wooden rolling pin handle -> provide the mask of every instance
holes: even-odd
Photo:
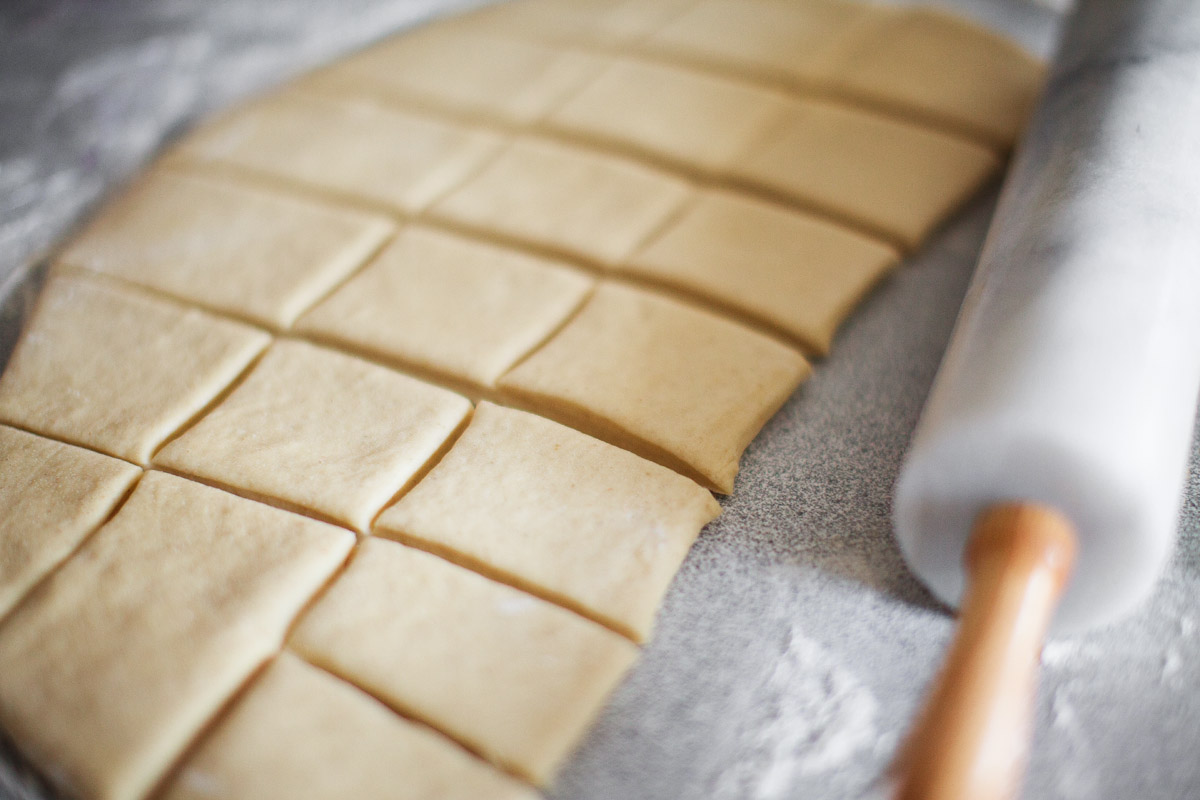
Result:
[[[1037,674],[1045,632],[1074,562],[1076,542],[1072,526],[1062,514],[1042,505],[1014,503],[991,506],[977,518],[965,555],[968,584],[956,636],[946,662],[922,714],[904,746],[896,766],[897,800],[1007,800],[1017,795],[1027,755]]]

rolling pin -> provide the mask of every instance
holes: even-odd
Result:
[[[1045,634],[1077,631],[1121,617],[1148,595],[1173,546],[1200,384],[1200,4],[1190,0],[1084,0],[1070,18],[1043,96],[1010,172],[972,283],[894,490],[894,527],[907,564],[940,600],[959,609],[959,626],[948,659],[897,762],[898,796],[906,800],[992,800],[1016,795],[1028,745],[1036,672]]]

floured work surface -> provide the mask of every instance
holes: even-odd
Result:
[[[0,381],[0,421],[24,460],[31,435],[61,448],[71,523],[91,529],[59,534],[18,578],[30,589],[0,624],[0,723],[53,782],[81,796],[263,796],[263,769],[288,776],[269,785],[285,795],[312,766],[309,751],[342,720],[422,753],[416,778],[397,773],[389,797],[457,785],[519,796],[549,783],[649,634],[653,612],[693,538],[718,509],[707,489],[730,493],[743,449],[828,350],[838,324],[873,284],[996,173],[1036,93],[1040,68],[1009,43],[947,16],[831,2],[524,2],[448,21],[374,46],[191,133],[58,254],[56,268]],[[237,743],[267,739],[271,710],[307,684],[314,698],[293,730],[312,732],[301,746],[240,751]],[[18,519],[8,538],[32,552],[38,534]],[[384,744],[354,756],[368,774],[391,752]],[[337,795],[354,780],[304,784]],[[142,705],[176,681],[181,688],[166,702]],[[58,495],[52,478],[26,491]],[[784,33],[807,46],[780,48]]]

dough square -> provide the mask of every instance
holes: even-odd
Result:
[[[464,397],[365,361],[302,342],[285,340],[276,342],[240,385],[212,411],[160,452],[155,464],[260,497],[272,498],[364,532],[377,511],[425,465],[465,419],[472,405]]]
[[[394,226],[386,219],[211,178],[159,170],[150,174],[106,209],[61,255],[60,261],[76,267],[101,272],[270,327],[288,327],[296,317],[369,257],[391,233]]]
[[[402,214],[418,212],[468,177],[497,153],[502,139],[497,135],[449,122],[360,100],[341,100],[292,90],[237,111],[185,140],[175,155],[181,159],[225,164],[334,195],[338,198]]]
[[[691,193],[688,183],[619,157],[538,139],[524,138],[517,141],[481,173],[435,206],[432,212],[435,216],[507,239],[515,239],[532,246],[607,265],[619,263],[669,218]]]
[[[557,128],[661,157],[701,172],[719,172],[761,140],[783,113],[787,103],[783,95],[748,83],[675,66],[625,58],[618,60],[548,119],[548,124]]]
[[[613,688],[636,658],[638,648],[626,639],[567,610],[413,548],[373,537],[363,540],[349,566],[295,628],[290,646],[310,661],[362,687],[405,714],[434,726],[500,765],[539,784],[546,782],[577,742]]]
[[[280,646],[295,615],[344,559],[354,541],[351,533],[163,473],[149,472],[120,511],[21,604],[0,629],[0,722],[41,771],[69,794],[118,800],[143,797],[241,683]]]
[[[309,84],[321,90],[373,95],[401,103],[434,106],[495,123],[522,125],[539,120],[604,67],[604,58],[526,39],[511,38],[491,32],[481,35],[459,25],[435,25],[416,33],[385,42],[311,76]]]
[[[921,118],[964,129],[1002,151],[1010,148],[1030,116],[1044,77],[1044,66],[1017,45],[967,21],[934,10],[914,8],[877,16],[873,25],[862,27],[838,48],[837,55],[829,64],[829,81],[841,92]]]
[[[489,387],[522,356],[546,338],[579,305],[594,283],[592,278],[558,264],[520,252],[421,227],[409,227],[364,270],[301,319],[297,328],[307,334],[370,353],[373,357],[426,371],[477,387]]]
[[[744,180],[881,233],[910,249],[920,244],[934,228],[997,171],[1001,163],[992,151],[969,141],[870,112],[823,101],[798,99],[786,120],[758,150],[744,159],[735,171]]]
[[[645,42],[645,49],[670,54],[699,63],[716,65],[791,84],[810,85],[824,73],[826,53],[855,26],[877,11],[866,5],[828,0],[703,0],[672,20]]]
[[[439,734],[395,714],[374,698],[285,651],[262,673],[171,780],[161,796],[165,800],[210,800],[215,797],[261,800],[482,800],[538,800],[537,792],[479,760]]]
[[[467,429],[437,466],[395,505],[381,515],[374,533],[437,552],[572,608],[639,642],[647,639],[659,602],[701,528],[721,511],[711,494],[687,478],[621,449],[538,416],[484,402],[479,405]]]
[[[838,326],[879,278],[895,266],[899,255],[892,246],[805,213],[731,192],[705,192],[685,213],[623,266],[621,270],[700,296],[774,328],[798,342],[810,353],[827,354]]]
[[[603,283],[583,308],[555,337],[501,379],[500,388],[536,411],[676,469],[723,493],[730,493],[742,451],[771,416],[809,374],[809,363],[798,353],[774,339],[721,316],[657,294],[614,283]]]
[[[0,458],[5,474],[0,484],[0,608],[1,619],[36,582],[67,557],[90,532],[100,524],[142,471],[137,467],[103,455],[0,425]]]
[[[154,449],[195,415],[232,382],[269,342],[268,335],[256,329],[113,285],[101,278],[61,273],[50,279],[0,381],[0,419],[24,428],[80,444],[142,465],[148,462]]]

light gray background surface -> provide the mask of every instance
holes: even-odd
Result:
[[[947,338],[990,218],[995,188],[979,198],[871,296],[840,333],[834,352],[751,445],[724,515],[704,532],[668,595],[652,644],[558,781],[555,800],[846,798],[884,796],[883,774],[952,633],[953,621],[909,575],[890,536],[890,488]],[[0,7],[0,300],[0,364],[4,361],[36,283],[28,267],[106,195],[139,170],[164,141],[202,116],[426,16],[469,4],[431,0],[144,0],[11,0]],[[1028,798],[1200,798],[1200,455],[1194,453],[1177,552],[1149,605],[1121,624],[1049,645],[1045,653]],[[1059,22],[1053,13],[1013,0],[946,1],[1045,54],[1051,49]],[[46,797],[0,745],[0,797]]]

